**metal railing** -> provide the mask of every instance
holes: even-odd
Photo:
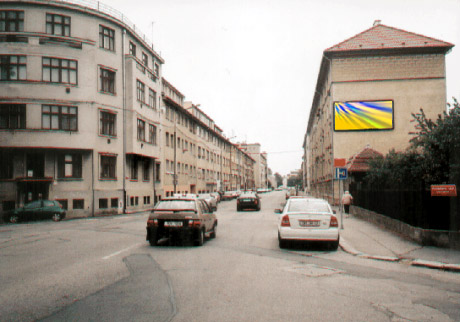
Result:
[[[143,40],[148,45],[153,49],[153,43],[135,24],[119,11],[99,1],[91,0],[53,0],[49,1],[43,0],[39,0],[36,2],[51,3],[64,3],[76,5],[102,13],[107,15],[118,20],[127,26]]]

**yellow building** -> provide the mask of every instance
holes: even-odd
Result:
[[[304,142],[304,166],[306,189],[318,196],[337,202],[339,193],[338,183],[334,178],[334,159],[348,159],[368,146],[385,155],[390,149],[403,150],[408,147],[413,126],[411,113],[417,113],[422,107],[429,118],[433,118],[446,110],[445,56],[454,45],[443,41],[383,25],[378,20],[373,27],[324,51],[316,86]]]

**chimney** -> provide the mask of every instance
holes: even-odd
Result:
[[[381,20],[375,20],[373,24],[373,26],[376,26],[381,24]]]

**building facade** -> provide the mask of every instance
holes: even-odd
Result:
[[[254,143],[250,144],[246,143],[239,143],[238,147],[249,155],[255,160],[254,173],[255,187],[258,188],[264,188],[262,189],[268,188],[268,172],[267,153],[262,151],[261,152],[261,147],[260,143]]]
[[[162,78],[163,59],[153,48],[149,41],[124,15],[96,1],[74,1],[5,1],[0,2],[0,158],[0,211],[8,210],[38,199],[58,200],[67,210],[68,218],[132,212],[150,209],[160,197],[170,195],[172,191],[188,192],[217,191],[219,183],[231,181],[232,171],[230,163],[232,145],[210,119],[204,120],[185,108],[183,95]],[[236,153],[243,161],[247,155]]]
[[[303,157],[306,189],[318,196],[337,202],[339,193],[339,186],[334,177],[334,159],[348,160],[368,145],[384,155],[391,149],[403,150],[409,147],[410,133],[413,129],[411,113],[418,113],[422,107],[428,117],[434,118],[446,109],[445,55],[454,45],[445,42],[383,25],[377,22],[373,27],[324,51],[304,141],[304,153]]]

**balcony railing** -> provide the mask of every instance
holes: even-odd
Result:
[[[51,3],[66,3],[76,5],[84,8],[93,10],[107,15],[118,20],[123,23],[127,26],[134,32],[148,45],[153,49],[153,44],[151,40],[131,21],[124,15],[119,11],[99,1],[91,0],[36,0],[34,2],[50,4]],[[30,2],[30,0],[19,0],[25,2]]]

